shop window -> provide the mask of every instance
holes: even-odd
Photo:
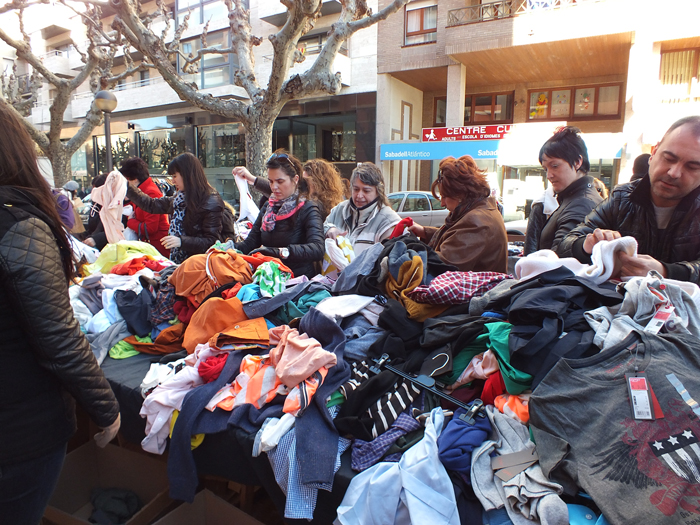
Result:
[[[659,79],[662,86],[662,100],[684,100],[693,97],[700,97],[700,91],[698,88],[698,66],[700,55],[700,48],[675,51],[662,52],[661,57],[660,72]]]
[[[178,155],[186,151],[185,129],[181,128],[172,128],[159,130],[138,132],[137,135],[138,154],[147,164],[151,173],[161,174],[166,172],[169,162]]]
[[[197,155],[204,168],[228,168],[245,165],[245,136],[241,131],[241,126],[236,123],[205,126],[198,126],[196,131],[197,143]]]
[[[622,83],[618,84],[599,85],[536,90],[532,90],[528,92],[529,108],[528,120],[562,120],[619,118],[621,111]]]
[[[464,124],[470,124],[495,123],[510,123],[513,119],[513,107],[514,95],[511,91],[510,93],[482,94],[468,95],[465,100]]]
[[[224,54],[210,53],[203,55],[199,63],[199,73],[186,75],[186,80],[197,83],[198,86],[204,88],[210,88],[228,84],[231,84],[231,67],[237,67],[237,62],[235,54],[228,53]],[[207,47],[212,48],[224,49],[230,47],[229,34],[227,31],[220,31],[207,35]],[[182,42],[180,45],[181,52],[186,56],[195,56],[202,47],[201,39],[199,37]],[[184,65],[184,61],[180,57],[181,63],[181,70]]]
[[[436,42],[437,36],[437,5],[430,6],[411,9],[409,5],[406,9],[405,22],[405,45],[412,45]]]

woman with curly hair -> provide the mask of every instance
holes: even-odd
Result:
[[[299,185],[299,193],[306,198],[317,201],[324,221],[332,208],[344,200],[344,190],[339,172],[333,164],[323,159],[314,159],[306,162],[303,166],[302,179]],[[244,167],[237,167],[232,170],[233,175],[243,178],[264,195],[269,197],[271,193],[270,185],[268,179],[254,176]]]
[[[465,155],[458,159],[447,157],[441,161],[437,179],[433,183],[431,189],[434,197],[440,199],[442,203],[450,212],[442,228],[426,227],[416,224],[408,228],[416,235],[436,251],[442,260],[457,267],[461,271],[489,271],[507,273],[507,236],[503,220],[494,199],[490,197],[490,188],[483,170],[479,169],[472,157]]]

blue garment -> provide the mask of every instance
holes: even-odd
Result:
[[[165,329],[171,326],[172,326],[169,321],[165,321],[160,323],[152,329],[151,333],[151,337],[152,341],[155,341],[159,334]]]
[[[404,263],[409,262],[417,255],[421,258],[424,270],[428,267],[427,251],[416,252],[415,250],[409,249],[403,241],[397,241],[392,248],[388,256],[388,269],[393,278],[398,281],[400,268]],[[424,271],[421,285],[429,285],[428,276],[428,272]]]
[[[297,456],[301,465],[300,471],[302,483],[331,483],[334,475],[334,456],[338,446],[339,435],[326,404],[326,399],[350,378],[350,366],[344,359],[345,336],[338,325],[331,319],[314,308],[309,311],[300,321],[299,333],[305,333],[319,341],[324,349],[335,354],[337,358],[337,364],[330,368],[322,384],[317,390],[310,404],[296,423],[296,431],[301,438],[297,445]]]
[[[405,524],[436,524],[459,525],[460,521],[453,486],[445,468],[438,459],[437,437],[442,431],[444,420],[442,409],[435,408],[426,422],[424,438],[406,451],[398,463],[378,463],[353,478],[338,511],[337,523],[344,525]]]
[[[244,303],[257,300],[262,297],[259,284],[248,284],[241,287],[235,297]]]
[[[92,333],[85,334],[90,344],[91,348],[100,366],[108,354],[109,350],[120,341],[133,334],[128,330],[126,320],[121,320],[109,326],[102,332],[96,334]]]
[[[297,298],[306,293],[313,293],[320,290],[328,290],[327,286],[321,283],[312,281],[308,281],[288,288],[285,291],[271,298],[262,298],[255,301],[244,304],[243,307],[244,312],[249,319],[260,317],[264,317],[290,301],[296,300]]]
[[[352,317],[347,319],[343,324],[343,331],[346,339],[344,353],[345,357],[349,362],[362,361],[366,359],[368,350],[370,346],[385,335],[386,331],[373,325],[362,315],[357,314]]]
[[[357,439],[353,442],[351,468],[356,471],[363,471],[380,461],[390,447],[402,436],[412,431],[416,430],[421,427],[417,420],[409,416],[405,413],[401,413],[388,430],[373,440],[369,442]],[[400,454],[392,454],[398,462]]]
[[[332,479],[330,483],[312,484],[303,484],[301,477],[301,466],[296,454],[297,441],[296,436],[296,430],[294,427],[283,436],[276,447],[267,453],[278,484],[286,496],[284,517],[290,519],[303,519],[312,520],[318,496],[318,490],[322,489],[331,492],[333,488]],[[337,445],[337,453],[334,459],[334,475],[340,467],[342,453],[350,446],[350,441],[344,438],[339,438]],[[339,407],[332,407],[331,412],[334,416],[339,411]]]
[[[447,469],[469,476],[471,471],[471,461],[472,451],[480,446],[488,437],[491,431],[491,425],[488,417],[476,418],[472,426],[458,417],[466,412],[464,408],[459,408],[438,439],[439,459]]]
[[[66,443],[59,447],[37,458],[8,465],[0,465],[0,515],[2,523],[13,524],[34,524],[39,523],[60,475],[66,453]]]
[[[342,292],[354,288],[357,283],[358,278],[362,275],[367,275],[372,271],[379,256],[385,247],[380,243],[376,243],[359,254],[340,274],[332,288],[332,292]]]
[[[483,517],[483,525],[513,525],[512,521],[511,521],[505,508],[500,508],[488,511],[484,511],[482,515]]]

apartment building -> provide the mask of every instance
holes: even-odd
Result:
[[[668,0],[660,3],[646,0],[413,0],[407,4],[402,16],[394,16],[379,24],[378,46],[377,158],[381,160],[391,190],[427,190],[436,176],[440,158],[470,154],[488,173],[490,182],[503,197],[508,219],[522,218],[526,202],[544,189],[544,173],[538,162],[539,148],[556,127],[569,124],[581,128],[588,147],[592,173],[610,187],[630,179],[633,158],[652,149],[670,123],[683,116],[700,113],[697,63],[700,57],[700,30],[695,22],[700,14],[700,2],[693,0]],[[390,1],[380,0],[380,7]]]
[[[138,155],[148,162],[153,174],[161,174],[174,156],[185,151],[195,152],[202,162],[209,180],[227,200],[237,200],[237,191],[231,176],[232,167],[245,164],[244,128],[240,124],[195,108],[181,99],[152,68],[121,81],[114,92],[118,100],[117,108],[112,114],[111,145],[115,162],[127,156]],[[346,176],[358,162],[375,160],[376,72],[377,25],[356,34],[343,46],[332,67],[341,72],[343,88],[339,94],[295,101],[285,106],[274,127],[273,148],[285,148],[303,160],[320,157],[333,161]],[[71,39],[80,49],[84,48],[85,30],[77,16],[61,6],[42,5],[28,9],[25,20],[33,49],[51,70],[67,78],[76,76],[82,65],[79,54],[71,44]],[[175,12],[178,23],[190,12],[188,28],[181,38],[182,51],[186,54],[198,50],[204,26],[208,21],[207,44],[228,47],[230,36],[225,4],[220,0],[170,0],[165,4]],[[268,0],[249,0],[250,19],[254,34],[263,37],[263,43],[255,49],[256,77],[263,82],[269,77],[273,50],[267,36],[279,30],[286,22],[286,9],[280,2]],[[187,76],[187,80],[197,83],[201,91],[216,97],[248,99],[244,89],[233,85],[233,74],[236,64],[235,56],[206,55],[198,73]],[[310,68],[341,8],[340,0],[324,0],[321,17],[313,29],[300,40],[299,47],[308,58],[292,68],[290,74],[300,73]],[[104,170],[106,155],[104,129],[95,129],[93,136],[73,158],[73,177],[87,185],[91,177]],[[90,106],[94,95],[87,83],[75,93],[65,114],[63,136],[67,139],[73,135]],[[48,126],[52,91],[45,85],[29,119],[36,127]],[[125,60],[121,50],[115,59],[115,73],[124,72]],[[11,50],[0,48],[8,68],[15,59]],[[103,12],[103,25],[108,28],[114,15],[107,7]],[[163,18],[154,21],[154,30],[158,35],[166,26]],[[18,74],[27,75],[30,71],[26,64],[18,64]],[[155,2],[144,3],[143,11],[150,12],[155,8]],[[378,3],[368,2],[375,10]]]

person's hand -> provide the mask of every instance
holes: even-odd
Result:
[[[131,180],[127,179],[129,186],[131,186],[133,188],[138,188],[139,184],[139,183],[138,179]]]
[[[587,235],[584,242],[583,247],[584,252],[588,254],[592,254],[593,246],[599,242],[604,240],[611,241],[616,239],[621,238],[621,234],[616,231],[596,228],[592,233]]]
[[[232,169],[232,175],[246,180],[249,185],[254,185],[256,177],[251,174],[245,167],[239,166]]]
[[[339,230],[339,229],[335,227],[331,227],[326,234],[326,238],[335,239],[339,236],[346,236],[348,232],[343,232]]]
[[[259,253],[265,256],[275,257],[276,258],[281,259],[280,253],[280,249],[275,247],[267,247],[263,246],[250,252],[249,255],[252,255],[256,253]]]
[[[101,448],[103,448],[110,442],[115,438],[119,430],[121,422],[120,414],[119,413],[114,423],[107,427],[101,429],[101,431],[94,435],[95,443]]]
[[[165,249],[169,250],[180,247],[183,243],[179,237],[172,235],[168,235],[161,238],[161,243]]]
[[[636,257],[632,257],[624,252],[620,252],[619,259],[621,264],[620,277],[630,277],[639,276],[643,277],[647,275],[649,271],[655,270],[657,272],[663,277],[667,277],[665,268],[663,264],[649,255],[637,255]]]
[[[420,238],[424,237],[425,235],[425,229],[422,225],[415,223],[414,224],[408,227],[408,230],[415,235]]]
[[[82,242],[86,245],[94,248],[96,245],[96,243],[94,239],[90,237],[88,237]]]

